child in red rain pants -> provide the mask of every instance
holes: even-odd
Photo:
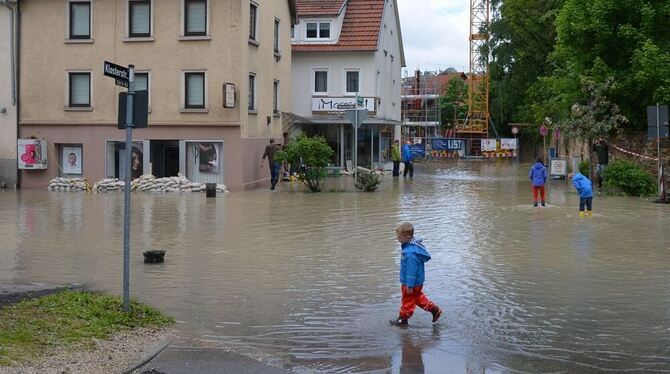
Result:
[[[544,208],[545,204],[545,185],[547,177],[547,173],[546,168],[540,158],[537,158],[536,162],[529,171],[529,179],[531,180],[533,193],[533,204],[536,208],[538,205],[538,193],[541,199],[541,204]]]
[[[425,278],[424,263],[432,258],[422,243],[422,239],[414,238],[414,228],[412,224],[408,222],[403,222],[397,227],[396,232],[397,238],[401,245],[402,254],[401,256],[400,275],[402,298],[402,303],[398,318],[389,321],[393,325],[408,325],[408,320],[412,315],[417,305],[432,314],[432,322],[436,322],[441,316],[442,310],[425,296],[422,291]]]

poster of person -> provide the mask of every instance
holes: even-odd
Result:
[[[133,143],[131,151],[131,178],[134,179],[139,178],[143,173],[143,153],[141,143]]]
[[[215,144],[208,142],[202,143],[197,143],[197,150],[199,162],[199,171],[209,173],[218,173],[218,156]]]
[[[62,149],[62,159],[61,163],[64,174],[82,174],[82,148],[79,146],[64,146]]]

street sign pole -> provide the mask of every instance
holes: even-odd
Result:
[[[132,151],[131,152],[132,144],[133,113],[134,95],[134,65],[129,64],[129,72],[126,113],[126,133],[125,152],[126,156],[125,169],[124,207],[124,232],[123,255],[123,308],[125,312],[130,312],[129,297],[130,293],[129,286],[130,240],[130,220],[131,216],[130,211],[131,207],[130,203]]]
[[[357,177],[358,165],[357,161],[358,159],[358,122],[359,124],[358,117],[359,116],[358,109],[358,94],[356,94],[355,101],[355,113],[354,136],[354,180],[357,181]]]
[[[663,176],[662,173],[661,164],[660,141],[660,107],[658,102],[656,105],[656,128],[657,132],[656,136],[657,144],[657,164],[658,176],[657,180],[658,192],[658,197],[661,198],[663,197],[664,191],[662,191]]]

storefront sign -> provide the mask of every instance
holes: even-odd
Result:
[[[18,139],[17,144],[18,168],[21,169],[47,169],[48,164],[47,161],[47,143],[46,139]]]
[[[320,98],[312,98],[312,112],[323,112],[342,111],[356,108],[356,97],[324,97]],[[363,98],[364,104],[358,108],[364,108],[371,112],[375,112],[375,99],[371,97],[359,97],[359,99]]]
[[[437,138],[432,139],[432,150],[460,150],[464,148],[464,140],[462,139]]]

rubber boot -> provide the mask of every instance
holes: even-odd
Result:
[[[437,321],[440,317],[442,313],[442,309],[436,306],[433,308],[434,309],[430,311],[433,317],[432,320],[433,323],[437,322]]]
[[[584,211],[580,211],[579,214],[580,217],[585,217],[585,212]]]
[[[408,325],[408,319],[403,319],[403,318],[399,316],[398,318],[390,320],[389,322],[391,325],[398,326],[404,326]]]

